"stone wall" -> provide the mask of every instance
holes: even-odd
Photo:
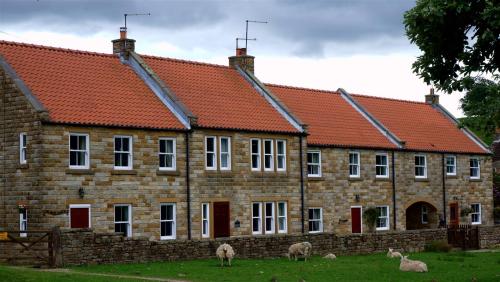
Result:
[[[376,252],[386,252],[388,247],[407,252],[422,251],[426,243],[435,240],[446,240],[446,229],[435,229],[427,230],[367,234],[359,235],[338,236],[328,233],[301,235],[286,235],[242,237],[235,237],[227,239],[202,240],[151,241],[146,238],[125,238],[120,235],[112,233],[103,234],[95,233],[91,230],[63,230],[61,238],[62,246],[62,259],[64,265],[141,262],[198,259],[215,257],[215,250],[221,243],[229,243],[235,250],[237,258],[260,258],[283,257],[287,252],[290,245],[297,242],[308,241],[313,245],[313,254],[322,255],[332,252],[338,255],[366,254]]]
[[[494,226],[486,226],[480,227],[479,231],[480,243],[480,247],[484,249],[485,248],[498,248],[500,245],[500,225],[496,225]]]

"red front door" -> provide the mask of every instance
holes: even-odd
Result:
[[[362,230],[361,223],[361,207],[351,207],[351,213],[352,229],[352,233],[361,233],[361,228]]]
[[[459,213],[458,207],[458,203],[450,203],[450,225],[458,225],[459,223],[459,217],[458,213]]]
[[[70,208],[70,218],[71,228],[89,228],[89,208]]]
[[[214,238],[225,237],[230,237],[230,215],[229,202],[213,202],[214,218]]]

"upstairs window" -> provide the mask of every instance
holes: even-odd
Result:
[[[125,205],[122,204],[114,206],[115,216],[114,222],[115,224],[115,232],[121,232],[123,233],[125,237],[131,237],[132,235],[132,227],[131,223],[132,211],[131,205]]]
[[[160,138],[159,141],[159,169],[162,170],[176,170],[176,142],[174,138]]]
[[[69,147],[69,167],[76,169],[89,169],[89,134],[75,134],[71,133],[69,137],[70,144]]]
[[[261,169],[261,140],[259,139],[251,139],[251,169],[254,171],[260,171]]]
[[[26,164],[27,162],[27,134],[25,133],[20,133],[19,138],[19,160],[20,164]]]
[[[479,179],[480,177],[480,163],[478,158],[470,158],[470,178],[473,179]]]
[[[388,162],[388,155],[384,153],[378,153],[380,154],[376,154],[376,178],[385,178],[389,177]]]
[[[176,203],[168,203],[166,204],[161,204],[160,209],[161,209],[160,214],[160,239],[164,240],[171,239],[176,239]]]
[[[231,170],[231,145],[230,138],[228,137],[220,137],[220,149],[219,147],[220,155],[220,169],[223,170]]]
[[[349,155],[349,176],[355,178],[360,177],[360,154],[357,152],[350,152]]]
[[[322,214],[322,209],[320,208],[310,208],[309,211],[309,233],[318,233],[323,231]]]
[[[426,156],[424,155],[415,155],[415,177],[418,178],[426,178],[427,176],[427,167]]]
[[[376,208],[378,216],[376,222],[376,230],[389,230],[389,207],[387,206],[378,206]]]
[[[205,152],[206,170],[215,170],[217,169],[216,150],[216,138],[212,136],[207,136],[205,139]]]
[[[277,171],[286,171],[286,141],[284,140],[277,140],[276,143],[277,152],[276,153],[277,162],[276,167],[277,165]]]
[[[456,157],[454,156],[446,156],[445,160],[446,168],[446,175],[452,176],[456,175]]]
[[[273,171],[274,169],[274,153],[273,140],[264,140],[264,170],[267,171]]]
[[[472,208],[471,217],[471,224],[481,224],[481,204],[477,203],[473,203],[475,204],[471,204],[471,210]]]
[[[319,151],[309,151],[307,154],[307,161],[308,177],[320,177],[321,175],[321,152]]]
[[[114,136],[114,156],[115,158],[114,169],[121,170],[131,170],[133,166],[132,151],[132,136]]]

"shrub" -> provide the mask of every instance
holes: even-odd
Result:
[[[369,207],[364,211],[363,216],[365,222],[370,230],[371,231],[373,231],[375,227],[375,225],[379,215],[377,209],[374,207]]]
[[[452,247],[452,246],[449,245],[447,241],[443,240],[434,240],[436,241],[431,241],[431,242],[425,245],[425,251],[430,252],[447,252],[451,251]]]

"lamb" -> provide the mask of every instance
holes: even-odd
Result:
[[[296,243],[290,246],[289,249],[288,255],[289,259],[294,258],[297,262],[298,257],[302,256],[307,262],[307,258],[311,255],[312,251],[312,245],[308,242],[303,242],[299,243]]]
[[[400,257],[402,256],[401,253],[396,251],[396,252],[392,250],[394,249],[390,248],[389,249],[387,255],[387,257],[392,258]]]
[[[225,266],[224,265],[224,260],[226,260],[228,261],[228,265],[231,266],[231,262],[235,255],[235,253],[233,249],[229,244],[225,243],[223,244],[222,244],[217,248],[216,253],[217,257],[220,259],[221,263],[221,267]]]
[[[322,258],[334,260],[336,259],[336,255],[331,253],[330,253],[326,255]]]
[[[420,272],[426,272],[428,271],[427,266],[424,262],[413,260],[408,259],[408,256],[403,256],[401,255],[400,269],[401,271]]]

